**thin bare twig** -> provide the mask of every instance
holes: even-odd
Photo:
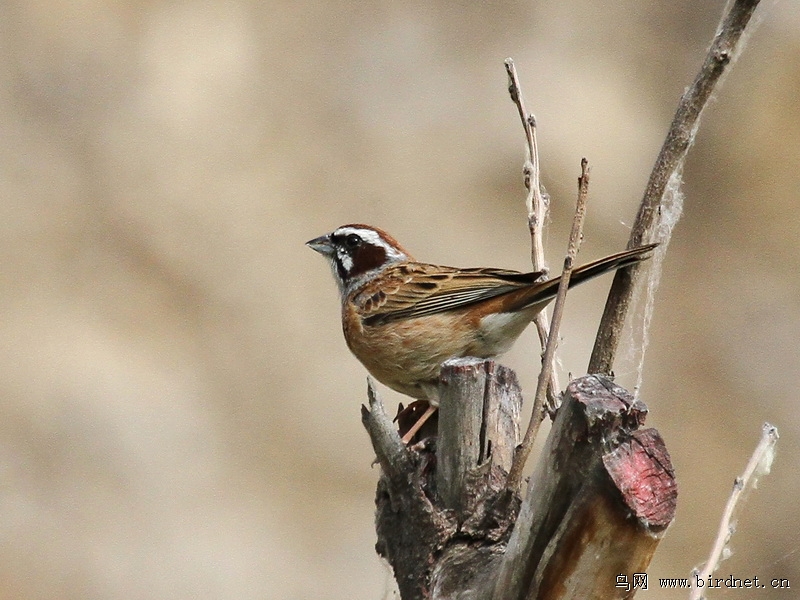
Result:
[[[578,199],[569,240],[568,248],[554,305],[550,332],[544,353],[542,369],[539,376],[531,417],[522,442],[516,451],[506,484],[507,489],[517,491],[522,478],[522,472],[545,414],[544,406],[546,385],[550,378],[553,368],[553,362],[558,340],[558,333],[563,313],[563,309],[575,260],[582,238],[582,232],[588,197],[589,171],[588,162],[584,157],[581,162],[581,175],[578,180]]]
[[[516,106],[525,132],[528,156],[523,168],[525,186],[528,191],[526,202],[528,217],[528,225],[531,238],[531,259],[533,270],[546,275],[547,269],[543,244],[543,231],[549,203],[542,191],[535,117],[527,110],[513,59],[507,58],[504,62],[508,78],[508,90],[512,100]],[[534,319],[541,346],[544,350],[547,344],[549,325],[546,311],[542,310]],[[548,404],[553,410],[557,403],[557,395],[560,388],[555,370],[551,368],[547,391]]]
[[[702,570],[693,572],[690,600],[700,600],[704,597],[702,592],[703,588],[698,586],[698,581],[705,582],[719,565],[723,557],[723,553],[734,531],[733,518],[739,501],[745,491],[755,486],[759,475],[768,474],[774,454],[774,450],[779,437],[777,428],[765,422],[762,431],[762,437],[748,462],[742,475],[735,480],[732,492],[727,502],[721,521],[716,540],[709,556]]]
[[[681,172],[687,154],[694,140],[702,112],[726,68],[737,55],[740,37],[760,0],[735,0],[720,25],[702,66],[693,83],[682,97],[668,133],[652,171],[628,243],[628,249],[652,240],[665,191],[671,178]],[[636,265],[628,269],[619,270],[615,275],[596,338],[588,369],[589,373],[611,373],[626,314],[631,301],[639,270]],[[662,252],[669,240],[657,240],[662,242]]]

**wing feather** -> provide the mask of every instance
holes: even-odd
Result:
[[[527,273],[498,269],[459,269],[419,263],[406,263],[395,267],[381,275],[380,280],[371,282],[352,300],[360,307],[366,325],[375,325],[398,319],[424,316],[456,309],[473,304],[528,286],[539,278],[542,273]]]

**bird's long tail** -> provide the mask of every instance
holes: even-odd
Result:
[[[569,284],[570,288],[608,272],[627,267],[631,265],[650,258],[653,250],[659,245],[654,243],[619,252],[577,267],[572,271]],[[560,275],[538,285],[535,294],[527,298],[520,304],[520,308],[536,305],[543,306],[556,297],[561,278]]]

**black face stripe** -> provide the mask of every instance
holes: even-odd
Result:
[[[379,268],[387,262],[387,249],[381,245],[377,245],[366,240],[353,231],[333,234],[331,240],[336,249],[334,260],[337,272],[341,280],[346,282]]]

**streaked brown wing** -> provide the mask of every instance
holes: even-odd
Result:
[[[540,273],[522,273],[508,270],[484,268],[462,269],[417,263],[408,263],[395,267],[381,276],[380,283],[374,281],[353,300],[361,307],[365,325],[376,325],[397,319],[418,317],[456,309],[507,293],[531,284],[539,277]]]

